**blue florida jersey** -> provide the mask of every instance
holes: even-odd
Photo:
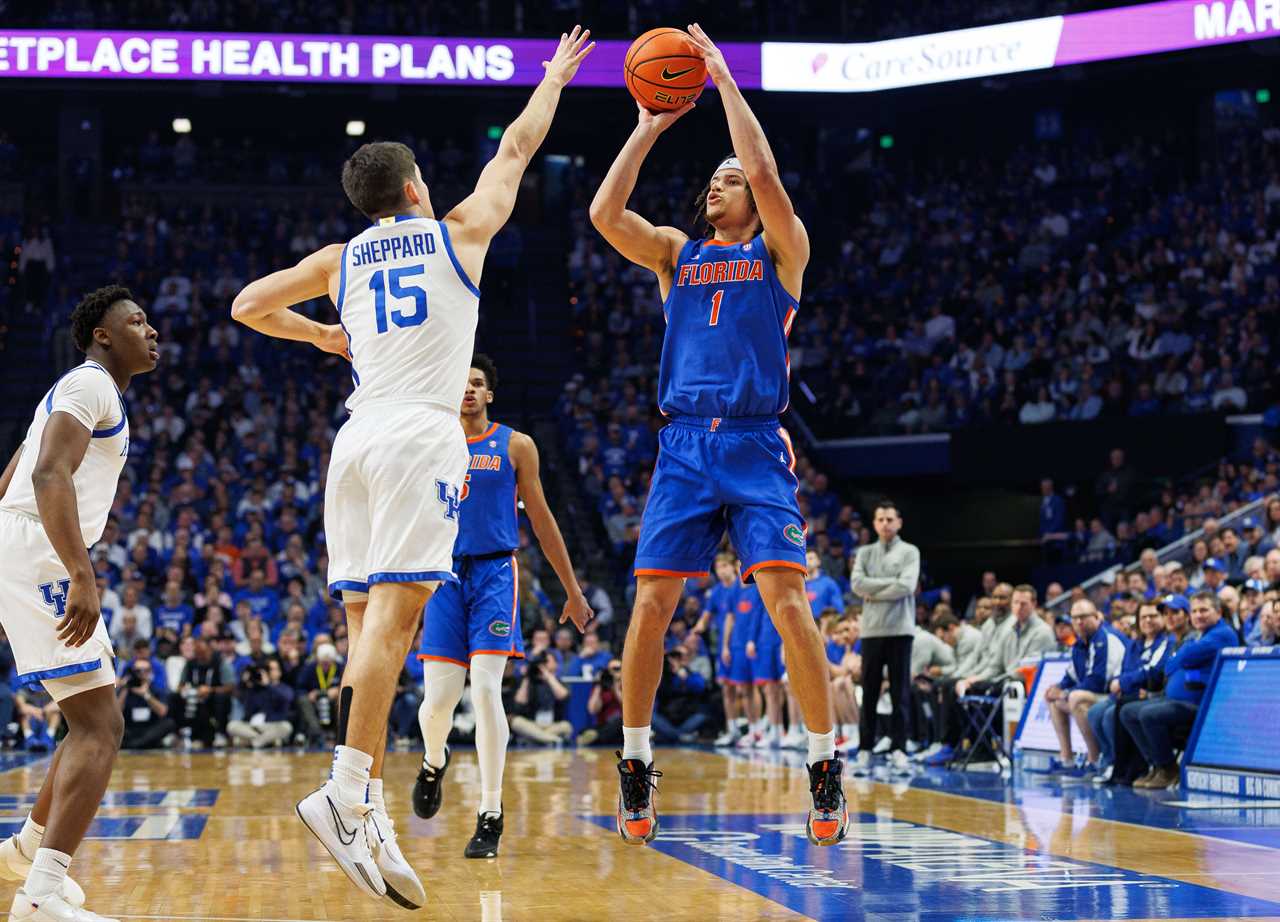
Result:
[[[703,610],[711,612],[713,627],[713,635],[717,645],[723,644],[725,623],[728,615],[733,612],[740,593],[740,588],[736,580],[728,586],[718,583],[707,591]]]
[[[786,409],[789,399],[789,360],[786,338],[799,305],[781,285],[761,235],[744,243],[724,244],[707,240],[690,240],[682,247],[674,271],[673,283],[663,306],[667,324],[661,358],[658,401],[661,411],[668,417],[734,418],[778,415]]]
[[[455,557],[485,555],[511,551],[519,547],[516,474],[508,452],[513,429],[494,422],[483,434],[467,439],[470,456],[469,468],[460,494],[459,527],[454,549]]]

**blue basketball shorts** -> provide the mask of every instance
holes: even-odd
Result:
[[[723,681],[729,684],[738,685],[747,685],[753,682],[752,661],[747,655],[745,646],[730,646],[729,651],[730,660],[727,666],[722,659],[719,664],[721,670],[720,674]]]
[[[641,525],[634,574],[698,578],[707,575],[725,528],[741,561],[744,582],[752,582],[752,574],[761,567],[783,567],[805,571],[805,529],[796,498],[795,458],[788,435],[774,416],[715,419],[677,417],[659,435],[660,448]]]
[[[441,660],[468,667],[471,657],[480,653],[523,657],[523,643],[519,621],[518,564],[514,554],[495,558],[454,558],[454,569],[459,581],[442,583],[424,610],[423,630],[419,653],[419,660]]]
[[[781,681],[785,670],[782,653],[783,649],[782,644],[757,646],[755,658],[751,660],[752,681],[756,684]]]

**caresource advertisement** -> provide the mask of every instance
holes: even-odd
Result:
[[[866,92],[1059,67],[1074,64],[1280,36],[1280,0],[1171,0],[1159,3],[1032,20],[863,44],[764,43],[762,47],[762,85],[765,90],[821,92]]]
[[[543,77],[542,63],[556,51],[556,39],[414,38],[234,33],[0,30],[0,77],[169,79],[331,83],[466,84],[536,85]],[[602,41],[584,62],[574,82],[578,86],[624,86],[623,63],[629,41]],[[740,86],[760,88],[759,44],[727,43],[720,47]]]

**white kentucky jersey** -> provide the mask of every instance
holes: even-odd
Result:
[[[124,401],[113,379],[102,365],[90,360],[67,372],[54,384],[38,407],[27,433],[17,467],[4,497],[0,499],[0,509],[35,518],[39,518],[32,478],[45,428],[52,414],[59,411],[70,414],[92,434],[81,464],[73,476],[77,507],[85,547],[90,547],[100,540],[116,493],[119,478],[128,455],[129,429]]]
[[[385,217],[350,241],[343,250],[337,305],[340,321],[349,339],[355,389],[346,406],[352,411],[375,402],[423,402],[455,414],[460,410],[473,353],[480,292],[463,270],[453,250],[444,221],[412,216]]]

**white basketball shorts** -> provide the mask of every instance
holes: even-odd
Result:
[[[458,414],[428,404],[403,403],[364,405],[342,426],[333,445],[325,494],[325,534],[329,556],[328,583],[331,594],[341,599],[343,593],[366,593],[373,584],[393,582],[428,583],[456,579],[452,571],[453,549],[457,533],[461,488],[469,466],[469,454]]]
[[[71,694],[58,681],[76,677],[75,693],[114,681],[114,658],[106,623],[101,618],[90,640],[80,647],[69,647],[57,638],[59,623],[65,613],[66,598],[70,583],[68,574],[50,543],[39,520],[0,509],[0,620],[11,645],[16,664],[15,686],[42,683],[56,699]],[[102,677],[100,682],[84,684],[90,673]]]

